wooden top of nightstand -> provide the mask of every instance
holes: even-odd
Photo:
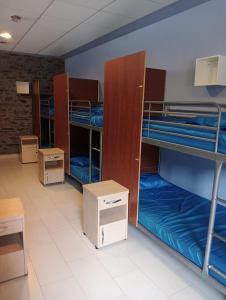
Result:
[[[38,137],[34,135],[28,135],[26,136],[19,136],[20,141],[21,140],[25,140],[36,139],[38,140]]]
[[[123,186],[112,180],[107,180],[109,181],[103,181],[95,183],[83,185],[83,188],[96,197],[101,197],[113,194],[122,193],[124,192],[128,194],[129,190]]]
[[[22,203],[20,199],[18,198],[11,198],[7,199],[0,199],[0,222],[3,221],[9,221],[15,219],[23,218],[24,216],[24,211]]]
[[[60,154],[64,154],[64,151],[62,149],[58,148],[48,148],[46,149],[39,149],[39,153],[41,153],[43,155],[53,155]]]

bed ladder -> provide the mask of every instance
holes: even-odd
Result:
[[[215,165],[215,170],[212,195],[211,201],[210,218],[209,222],[207,240],[205,254],[203,269],[203,274],[204,276],[208,276],[210,270],[217,274],[219,276],[226,280],[226,274],[220,271],[219,269],[209,263],[213,239],[214,238],[215,238],[225,243],[226,243],[226,238],[220,235],[214,231],[217,205],[222,204],[226,205],[226,200],[223,199],[219,197],[218,196],[221,172],[224,161],[222,160],[216,160]]]
[[[99,132],[100,136],[99,148],[93,146],[93,131],[94,130],[90,129],[89,136],[89,183],[92,183],[92,169],[95,169],[99,171],[99,181],[101,181],[102,175],[101,173],[102,169],[102,131]],[[99,155],[99,167],[95,166],[93,163],[93,151],[97,152]]]

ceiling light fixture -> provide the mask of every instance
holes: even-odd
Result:
[[[0,37],[6,39],[11,39],[12,37],[12,35],[10,33],[6,32],[2,32],[1,34],[0,32]]]

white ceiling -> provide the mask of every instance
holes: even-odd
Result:
[[[7,31],[14,35],[8,44],[0,44],[0,50],[4,50],[27,53],[60,56],[68,52],[117,29],[142,17],[177,1],[178,0],[0,0],[0,32]],[[18,15],[22,17],[21,22],[15,23],[10,20],[11,15]]]

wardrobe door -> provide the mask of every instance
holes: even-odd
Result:
[[[67,72],[62,74],[56,75],[54,77],[54,120],[55,142],[55,146],[61,148],[65,153],[65,173],[70,174],[70,132],[69,127],[70,129],[69,122],[69,77]]]
[[[112,179],[128,188],[129,190],[129,219],[132,224],[137,225],[138,195],[141,148],[142,121],[143,113],[146,54],[144,50],[142,52],[108,61],[105,66],[104,99],[104,122],[103,145],[103,163],[102,176],[103,180],[107,180]]]
[[[41,144],[41,126],[40,107],[40,93],[39,80],[34,80],[32,83],[32,112],[33,130],[33,134],[39,137],[39,144]]]

